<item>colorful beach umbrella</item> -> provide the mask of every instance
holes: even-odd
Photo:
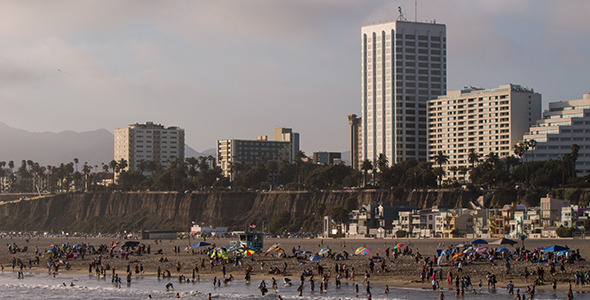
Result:
[[[360,247],[355,250],[355,255],[359,255],[363,250],[368,249],[365,247]]]
[[[250,249],[246,249],[244,252],[244,257],[248,257],[254,254],[255,252],[254,250]]]
[[[268,248],[267,252],[266,250],[267,253],[271,251],[280,246],[280,243],[277,243]]]
[[[497,252],[506,252],[510,251],[506,248],[500,248],[495,251]]]
[[[320,255],[323,254],[327,253],[331,250],[329,248],[323,248],[318,252]]]
[[[481,254],[482,253],[486,252],[488,249],[487,247],[478,247],[476,250],[476,252]]]
[[[52,257],[53,255],[53,253],[48,251],[49,252],[45,252],[42,256],[42,257],[47,259]]]
[[[393,249],[398,249],[404,246],[406,244],[402,243],[399,243],[395,245]]]
[[[455,254],[452,258],[452,259],[456,259],[457,258],[466,255],[463,253],[459,253]]]
[[[366,255],[371,252],[371,249],[367,248],[366,248],[360,252],[360,255]]]

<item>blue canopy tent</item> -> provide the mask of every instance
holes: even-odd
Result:
[[[564,250],[569,250],[569,248],[557,245],[552,245],[552,246],[545,248],[540,251],[545,252],[558,252]]]
[[[473,241],[470,243],[473,245],[475,245],[488,244],[488,242],[482,239],[477,239]]]
[[[202,247],[212,245],[209,243],[203,242],[199,242],[191,246],[193,248],[198,247]]]

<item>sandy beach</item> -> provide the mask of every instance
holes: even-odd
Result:
[[[333,254],[345,251],[352,255],[358,247],[364,246],[372,250],[370,254],[363,256],[350,255],[347,259],[338,261],[326,259],[314,262],[293,258],[276,257],[277,252],[272,251],[267,254],[258,254],[242,259],[242,266],[231,263],[225,264],[227,276],[232,275],[237,280],[243,280],[246,266],[250,265],[253,269],[252,280],[268,279],[272,277],[282,280],[285,276],[297,281],[305,269],[317,270],[316,263],[324,267],[324,274],[329,274],[332,282],[336,276],[336,264],[345,264],[351,271],[354,267],[355,279],[342,277],[343,282],[352,281],[361,283],[364,279],[365,272],[369,271],[369,258],[375,256],[384,257],[387,248],[391,249],[398,243],[404,243],[414,254],[418,252],[424,257],[434,257],[436,249],[445,249],[451,245],[468,242],[464,239],[269,239],[265,239],[265,250],[272,245],[278,243],[288,256],[292,256],[292,248],[298,248],[316,253],[322,248],[330,248]],[[173,278],[182,275],[191,278],[194,266],[199,268],[198,274],[203,278],[223,277],[221,264],[210,268],[208,256],[200,253],[204,248],[194,248],[186,250],[189,240],[165,240],[157,243],[153,240],[137,240],[151,248],[151,253],[139,256],[131,255],[126,259],[121,258],[118,251],[114,251],[116,257],[102,254],[102,265],[108,265],[115,268],[120,276],[125,276],[128,265],[134,276],[156,276],[157,268],[170,271]],[[511,271],[508,275],[503,261],[499,260],[495,266],[485,260],[463,265],[461,276],[469,275],[475,287],[480,279],[487,289],[486,273],[490,272],[497,276],[497,288],[506,288],[507,283],[512,280],[517,288],[523,291],[534,283],[536,276],[530,276],[526,281],[523,272],[526,267],[530,272],[540,267],[545,270],[545,284],[536,288],[551,290],[551,282],[556,278],[558,290],[567,290],[570,280],[576,293],[590,292],[590,286],[573,286],[574,272],[579,271],[587,272],[590,262],[584,261],[566,265],[563,272],[557,268],[557,274],[551,275],[547,263],[534,263],[526,261],[512,261]],[[29,238],[19,237],[3,237],[0,241],[4,247],[0,254],[0,263],[4,268],[4,272],[12,271],[12,261],[17,258],[22,261],[27,272],[47,272],[47,259],[41,258],[38,266],[33,263],[29,269],[29,260],[35,261],[35,246],[42,253],[54,245],[73,244],[87,244],[98,248],[100,244],[110,246],[117,241],[126,242],[112,238],[38,237]],[[421,281],[420,274],[424,264],[407,255],[385,260],[385,269],[381,272],[381,261],[376,262],[375,271],[371,273],[370,280],[373,285],[397,287],[431,288],[430,280]],[[590,256],[588,241],[576,239],[555,239],[526,240],[525,247],[531,249],[553,245],[566,245],[572,250],[579,249],[581,256],[587,260]],[[71,269],[60,268],[60,272],[88,273],[90,261],[100,256],[88,254],[82,259],[81,257],[69,259]],[[441,269],[444,277],[440,282],[440,287],[446,290],[455,286],[447,284],[447,273],[457,274],[457,267],[446,262],[439,267],[434,264],[434,269]],[[27,245],[28,251],[10,254],[7,246],[13,243],[22,248]],[[231,239],[207,239],[206,242],[221,246],[226,245]],[[135,265],[142,264],[145,274],[135,274]],[[280,274],[269,274],[269,270],[276,267],[281,270]],[[511,252],[521,243],[513,247],[506,246]],[[190,245],[202,240],[191,239]],[[180,248],[180,253],[174,253],[174,247]],[[286,262],[287,268],[286,273],[282,272]],[[176,271],[179,262],[182,269]],[[156,254],[161,249],[163,254]],[[110,270],[105,273],[110,277]],[[205,268],[201,267],[204,260]],[[160,261],[167,258],[167,262]]]

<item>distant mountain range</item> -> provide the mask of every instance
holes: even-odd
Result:
[[[32,160],[44,166],[49,165],[57,165],[70,162],[75,158],[79,159],[80,164],[87,162],[91,165],[101,165],[101,163],[108,163],[113,159],[114,139],[113,133],[105,129],[81,132],[65,131],[57,133],[49,132],[43,132],[37,133],[11,127],[0,121],[0,161],[14,161],[16,166],[19,167],[21,160]],[[215,149],[209,149],[200,153],[185,144],[185,157],[193,157],[215,155]]]

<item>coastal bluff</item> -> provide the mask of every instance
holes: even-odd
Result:
[[[188,231],[192,221],[208,225],[229,227],[230,230],[244,230],[247,224],[268,224],[273,218],[282,213],[287,212],[301,223],[301,231],[321,232],[322,219],[332,208],[341,207],[349,209],[357,209],[363,205],[379,201],[405,207],[426,208],[435,205],[450,207],[462,207],[467,205],[477,197],[465,191],[438,190],[402,192],[390,190],[343,190],[315,192],[306,191],[290,192],[283,191],[269,192],[120,192],[95,192],[58,194],[10,200],[5,198],[0,204],[0,231],[106,232],[135,231],[145,228],[162,228]]]

